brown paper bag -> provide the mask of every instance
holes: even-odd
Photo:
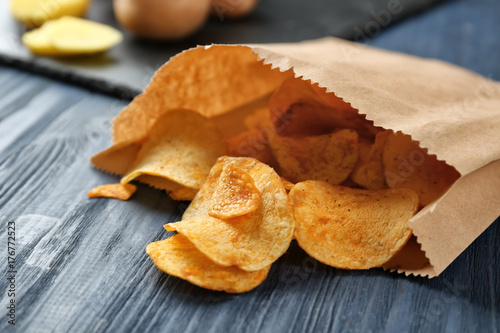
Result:
[[[191,49],[174,57],[157,72],[147,89],[113,120],[113,147],[93,157],[92,162],[99,169],[122,175],[134,160],[141,143],[158,117],[168,111],[180,108],[193,110],[212,118],[232,135],[239,131],[235,119],[266,105],[269,96],[290,74],[318,84],[350,104],[378,126],[409,134],[431,153],[456,168],[463,175],[442,197],[422,209],[410,222],[414,236],[405,248],[383,268],[405,273],[432,277],[437,276],[476,238],[500,215],[500,84],[461,68],[436,60],[428,60],[378,49],[333,38],[326,38],[294,44],[235,45],[215,45]]]

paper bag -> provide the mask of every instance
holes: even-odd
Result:
[[[239,132],[234,118],[266,105],[269,95],[287,78],[292,75],[317,84],[342,99],[363,114],[377,126],[408,134],[430,153],[454,166],[462,175],[446,193],[420,211],[410,222],[414,236],[403,250],[383,267],[398,272],[433,277],[438,275],[477,237],[500,215],[500,84],[464,69],[436,60],[430,60],[382,50],[333,38],[290,44],[228,45],[201,46],[184,52],[174,57],[157,72],[147,89],[117,116],[113,123],[113,147],[93,157],[92,162],[97,168],[117,174],[123,174],[133,161],[141,143],[158,117],[168,111],[180,108],[193,110],[217,120],[226,129]]]

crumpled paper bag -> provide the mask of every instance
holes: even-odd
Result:
[[[378,126],[409,134],[431,153],[456,168],[462,175],[442,197],[427,206],[411,219],[410,224],[414,236],[403,250],[383,267],[403,273],[433,277],[438,275],[500,215],[500,84],[464,69],[441,61],[426,59],[382,50],[334,38],[326,38],[300,43],[284,44],[222,45],[200,46],[177,55],[158,70],[147,89],[113,120],[113,146],[93,157],[92,162],[99,169],[121,175],[128,169],[148,131],[159,116],[168,111],[180,108],[195,110],[213,119],[228,136],[238,132],[237,119],[265,106],[270,94],[288,77],[292,75],[318,84],[350,104]]]

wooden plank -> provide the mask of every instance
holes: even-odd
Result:
[[[15,70],[0,67],[0,140],[0,238],[5,251],[0,251],[0,268],[4,274],[0,282],[0,332],[231,332],[235,331],[262,332],[379,332],[457,332],[500,331],[500,224],[498,220],[440,276],[431,280],[415,277],[406,277],[378,269],[366,271],[341,271],[321,264],[309,257],[293,242],[288,252],[274,264],[266,281],[254,291],[238,296],[205,290],[160,272],[154,267],[143,250],[148,243],[169,236],[161,225],[179,219],[187,204],[172,201],[162,192],[140,185],[137,193],[130,202],[102,199],[88,199],[85,193],[94,186],[119,181],[116,177],[95,170],[88,164],[89,156],[110,145],[109,122],[126,103]],[[399,25],[372,42],[377,45],[421,54],[440,55],[483,73],[491,72],[496,79],[500,79],[500,65],[490,60],[489,56],[500,52],[498,41],[479,35],[477,39],[468,39],[467,23],[477,28],[487,26],[494,31],[494,15],[484,12],[498,10],[491,1],[483,0],[478,6],[472,1],[449,3],[428,14]],[[16,327],[7,324],[7,252],[7,224],[10,220],[16,222]],[[474,56],[464,49],[469,42],[481,53]],[[456,24],[436,36],[436,30],[447,22]],[[455,42],[451,37],[457,31],[463,31],[464,41]],[[474,18],[473,23],[466,21],[465,10]]]
[[[179,279],[167,276],[154,268],[144,252],[145,245],[168,235],[162,228],[162,224],[179,219],[185,205],[173,202],[162,192],[141,185],[133,200],[129,202],[101,199],[87,199],[85,193],[94,186],[118,180],[91,168],[87,157],[110,144],[106,132],[99,139],[96,130],[115,115],[122,106],[107,98],[79,90],[80,102],[67,108],[27,144],[14,151],[0,164],[0,178],[5,180],[0,189],[1,222],[16,221],[18,240],[18,332],[43,332],[198,331],[203,328],[210,332],[245,330],[271,332],[292,330],[309,332],[328,331],[377,331],[387,329],[392,331],[449,330],[475,330],[479,321],[483,328],[494,328],[499,319],[497,295],[500,291],[497,283],[500,270],[494,259],[499,257],[498,224],[489,229],[443,276],[436,279],[408,278],[378,270],[355,272],[336,270],[321,264],[310,258],[294,243],[289,251],[274,266],[267,280],[258,289],[243,295],[231,295],[203,290]],[[5,321],[1,321],[0,332],[9,329]],[[4,251],[0,256],[2,268],[6,261]],[[6,289],[8,282],[1,280],[0,288]],[[3,227],[0,240],[7,236]]]

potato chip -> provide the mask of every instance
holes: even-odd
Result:
[[[459,172],[451,166],[447,165],[444,161],[440,161],[433,155],[428,155],[426,149],[420,148],[417,142],[412,141],[411,137],[400,133],[389,135],[383,149],[382,160],[387,185],[391,188],[409,188],[414,190],[418,193],[421,206],[424,206],[435,200],[441,196],[460,176]]]
[[[244,122],[244,124],[247,129],[264,128],[271,128],[271,124],[269,108],[267,103],[265,107],[257,110],[253,113],[245,117]]]
[[[198,192],[200,190],[198,189],[189,188],[181,186],[180,187],[170,192],[166,191],[173,200],[182,201],[192,201]]]
[[[134,179],[148,185],[156,189],[165,190],[168,195],[174,200],[183,201],[187,201],[192,200],[195,196],[199,189],[190,188],[178,184],[168,179],[155,176],[147,175],[141,175]]]
[[[358,137],[356,132],[352,130],[347,129],[330,134],[318,136],[306,137],[284,137],[274,136],[271,140],[271,146],[280,167],[282,176],[294,183],[307,180],[322,180],[332,184],[340,184],[347,178],[357,163],[358,155]]]
[[[252,158],[221,157],[212,169],[206,183],[201,189],[185,212],[181,222],[167,224],[165,228],[170,231],[175,230],[187,237],[198,249],[216,263],[223,266],[231,266],[235,265],[246,271],[254,271],[263,269],[275,261],[287,250],[293,236],[294,220],[285,190],[278,175],[268,166]],[[212,208],[216,186],[225,164],[240,168],[246,172],[253,178],[256,187],[261,193],[261,205],[254,211],[245,215],[224,220],[209,216],[208,212]]]
[[[261,284],[267,276],[270,268],[270,265],[258,271],[248,272],[240,269],[234,266],[230,267],[223,267],[216,264],[202,253],[184,236],[177,234],[167,239],[149,244],[146,248],[146,252],[150,257],[156,267],[160,270],[166,273],[180,278],[200,287],[218,291],[224,291],[228,293],[241,293],[249,291]]]
[[[270,146],[268,137],[266,132],[270,132],[263,129],[259,129],[255,128],[244,132],[227,140],[228,154],[229,156],[240,157],[251,157],[271,166],[276,166],[277,163]]]
[[[234,109],[270,94],[280,85],[283,80],[291,75],[291,71],[282,72],[276,68],[271,70],[271,65],[266,65],[261,61],[257,61],[257,55],[253,53],[250,47],[240,46],[211,45],[209,48],[202,46],[185,51],[181,55],[173,57],[157,71],[143,94],[137,96],[113,121],[113,131],[114,143],[141,138],[147,135],[155,121],[163,114],[172,110],[181,109],[195,110],[201,114],[209,118],[224,114]],[[233,68],[239,68],[236,74]]]
[[[258,208],[261,202],[261,196],[260,192],[256,187],[253,178],[246,172],[240,168],[230,165],[224,165],[212,198],[213,204],[207,213],[212,217],[223,219],[229,219],[244,215],[254,211]]]
[[[330,133],[334,130],[347,128],[356,130],[360,136],[366,137],[372,139],[378,130],[373,126],[373,122],[366,119],[364,115],[360,115],[355,109],[332,93],[326,93],[326,90],[318,87],[300,79],[292,78],[288,78],[280,87],[270,99],[269,106],[271,121],[277,134],[281,136],[312,136]]]
[[[287,192],[291,190],[295,184],[289,181],[283,177],[281,177],[281,181],[284,187]]]
[[[404,268],[406,271],[413,270],[413,271],[422,269],[430,264],[429,260],[426,256],[424,251],[421,248],[421,244],[418,243],[417,238],[413,235],[409,240],[406,245],[391,258],[388,262],[384,263],[382,267],[386,270],[394,271],[395,270],[399,270]]]
[[[109,173],[122,176],[127,172],[134,162],[141,148],[142,142],[131,141],[125,141],[121,143],[113,146],[95,155],[90,159],[94,167]]]
[[[135,192],[137,188],[131,184],[127,184],[123,185],[119,183],[117,184],[109,184],[93,188],[88,194],[88,197],[95,198],[102,197],[119,199],[120,200],[128,200]]]
[[[385,131],[377,133],[374,144],[367,147],[366,145],[366,141],[360,140],[359,146],[360,156],[357,165],[351,174],[350,177],[354,183],[367,189],[375,190],[387,188],[382,162],[382,153],[385,142],[391,131]]]
[[[148,137],[142,146],[133,165],[120,182],[124,184],[129,182],[140,176],[144,175],[160,177],[186,187],[194,189],[199,189],[206,179],[212,166],[216,162],[218,157],[226,154],[226,146],[217,130],[208,119],[195,112],[183,110],[175,110],[167,113],[160,118],[150,132]],[[156,187],[162,188],[162,182],[157,182]],[[148,178],[154,182],[156,178]],[[170,187],[163,189],[174,190]]]
[[[295,237],[300,247],[317,260],[334,267],[346,269],[367,269],[380,266],[389,261],[406,243],[413,232],[408,227],[408,221],[416,213],[418,206],[418,195],[411,189],[381,190],[375,191],[335,186],[319,181],[306,181],[295,185],[289,194],[296,221]]]

